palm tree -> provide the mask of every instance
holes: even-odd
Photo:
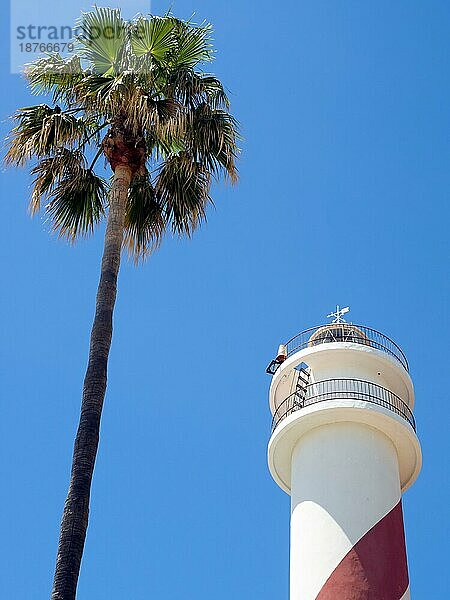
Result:
[[[92,231],[102,218],[106,218],[104,246],[87,367],[83,388],[80,420],[74,446],[71,479],[62,519],[51,600],[74,600],[87,528],[92,475],[98,446],[100,422],[107,381],[107,365],[111,342],[117,279],[123,247],[138,262],[157,248],[166,232],[189,236],[205,218],[212,180],[223,177],[236,182],[237,124],[229,112],[229,103],[221,83],[216,77],[201,70],[202,64],[212,61],[211,26],[207,24],[196,25],[171,16],[139,16],[131,21],[124,21],[119,10],[96,8],[91,12],[83,13],[77,24],[76,50],[68,59],[52,53],[26,66],[25,74],[33,93],[51,95],[51,102],[19,109],[13,116],[16,123],[9,138],[6,163],[22,166],[32,159],[33,186],[30,203],[31,214],[38,213],[42,200],[54,230],[71,241]],[[108,182],[93,170],[102,155],[113,171]]]

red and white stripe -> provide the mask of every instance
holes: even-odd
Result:
[[[301,438],[294,451],[292,459],[291,568],[291,600],[408,600],[410,596],[397,454],[394,446],[385,434],[366,425],[344,422],[314,428]]]
[[[317,596],[317,600],[334,600],[338,599],[353,600],[398,600],[409,597],[409,585],[402,508],[401,501],[357,542],[341,561],[327,580]]]

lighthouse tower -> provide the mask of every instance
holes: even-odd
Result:
[[[268,452],[269,469],[276,483],[291,496],[290,600],[408,600],[410,596],[401,496],[415,481],[421,468],[421,452],[413,418],[414,392],[406,358],[400,348],[386,336],[370,328],[345,322],[342,316],[349,310],[337,308],[330,323],[304,331],[279,348],[278,354],[267,369],[273,375],[270,390],[270,407],[273,417]]]

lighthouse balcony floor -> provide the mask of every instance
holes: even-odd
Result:
[[[401,398],[391,391],[372,382],[355,379],[343,378],[329,379],[308,384],[302,389],[298,390],[291,394],[277,406],[272,418],[272,433],[284,419],[292,414],[312,405],[327,401],[338,400],[358,400],[378,405],[395,413],[404,419],[416,430],[415,420],[411,409]]]

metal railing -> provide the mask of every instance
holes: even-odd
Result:
[[[272,433],[279,423],[291,414],[308,406],[328,400],[360,400],[378,405],[390,410],[403,418],[416,430],[415,420],[412,412],[408,405],[404,402],[393,392],[374,383],[356,379],[342,378],[338,379],[330,379],[312,383],[305,386],[303,392],[298,390],[289,396],[277,407],[272,420]]]
[[[325,343],[338,342],[351,342],[372,347],[387,353],[399,361],[408,372],[408,363],[406,357],[403,352],[397,344],[385,335],[369,327],[347,323],[335,323],[322,325],[307,329],[292,338],[286,343],[287,357],[305,348]]]

